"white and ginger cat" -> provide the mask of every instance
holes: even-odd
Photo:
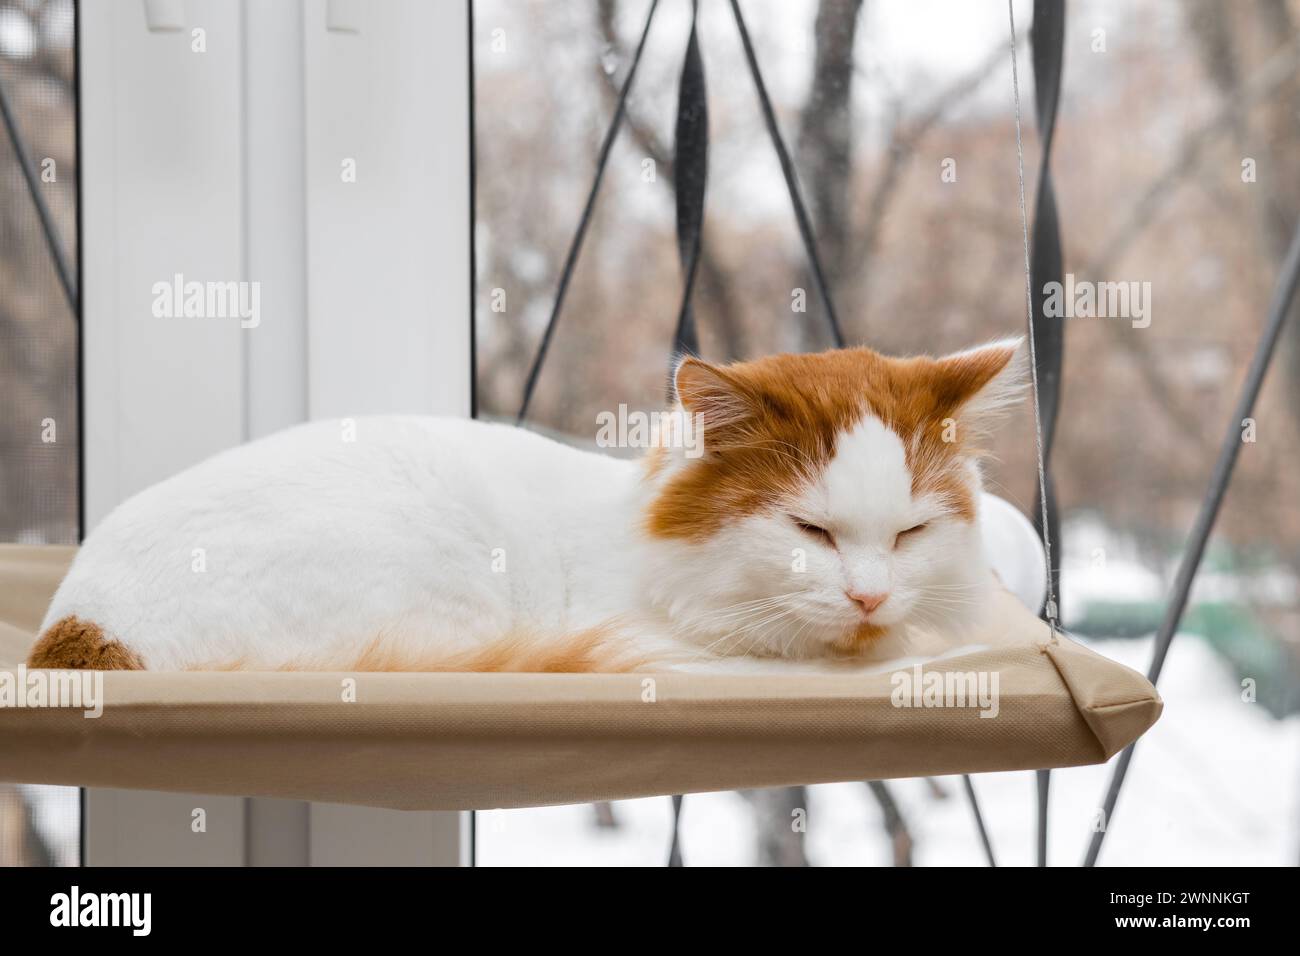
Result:
[[[334,422],[309,423],[222,453],[125,501],[89,535],[54,598],[29,661],[32,667],[128,669],[567,671],[824,669],[916,653],[919,633],[944,634],[954,644],[978,621],[993,579],[981,547],[979,458],[993,421],[1021,392],[1024,362],[1019,339],[941,357],[891,358],[865,348],[772,357],[720,367],[687,357],[676,370],[677,407],[702,426],[703,454],[661,444],[638,462],[578,450],[521,429],[460,419],[395,417],[359,418],[350,437]]]

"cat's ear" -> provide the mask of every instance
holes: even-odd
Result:
[[[945,406],[956,411],[956,417],[972,437],[986,437],[1010,409],[1022,399],[1028,383],[1028,351],[1025,337],[1021,336],[1002,340],[946,356],[938,360],[939,388]]]
[[[674,374],[674,388],[677,400],[688,414],[695,416],[705,428],[714,430],[744,421],[753,413],[755,397],[741,381],[725,369],[710,364],[692,356],[688,356],[679,361]]]

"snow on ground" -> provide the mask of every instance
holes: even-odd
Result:
[[[19,789],[31,810],[34,826],[50,851],[52,862],[59,866],[75,866],[79,863],[80,803],[78,788],[50,786],[19,785]]]
[[[1277,722],[1260,705],[1241,701],[1241,689],[1231,671],[1197,636],[1188,634],[1176,639],[1160,683],[1166,706],[1162,719],[1140,742],[1101,854],[1102,865],[1295,865],[1300,859],[1300,716]],[[597,830],[590,806],[486,812],[478,816],[479,865],[662,865],[668,852],[670,809],[667,797],[617,803],[618,830]],[[860,783],[811,787],[808,811],[808,856],[817,865],[889,865],[890,853],[875,803]],[[915,839],[917,865],[984,865],[983,855],[958,777],[937,778],[948,796],[937,800],[921,779],[892,782]],[[683,815],[682,846],[687,865],[748,865],[754,861],[754,824],[748,803],[736,793],[689,795]],[[975,784],[1000,864],[1029,865],[1034,861],[1035,779],[1032,771],[978,775]],[[1062,769],[1053,773],[1049,857],[1052,864],[1077,865],[1082,859],[1112,767]],[[1093,649],[1144,672],[1153,642],[1145,640],[1090,642]]]

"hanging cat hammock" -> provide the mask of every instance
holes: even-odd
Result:
[[[550,674],[23,672],[21,669],[43,614],[76,549],[50,546],[0,545],[0,781],[288,798],[406,809],[487,809],[611,800],[663,794],[1102,763],[1143,733],[1159,716],[1162,702],[1144,677],[1059,636],[1054,642],[1048,628],[1007,592],[1000,593],[998,644],[1014,644],[860,677]],[[38,685],[54,673],[70,675],[84,682],[77,707],[26,706],[37,702]],[[948,706],[936,682],[971,690],[965,706]]]
[[[537,806],[690,792],[927,775],[1052,768],[1104,762],[1138,738],[1160,715],[1162,703],[1148,679],[1073,642],[1058,632],[1049,598],[1049,626],[1004,590],[996,593],[996,632],[972,637],[989,648],[923,663],[845,676],[614,675],[243,672],[24,672],[22,666],[51,597],[76,551],[68,547],[0,545],[0,781],[274,797],[428,810]],[[679,249],[686,281],[674,339],[676,350],[696,351],[696,335],[689,301],[700,254],[707,144],[703,67],[693,23],[681,80],[675,159]],[[658,2],[653,1],[602,147],[593,185],[564,265],[555,304],[525,386],[521,422],[537,382]],[[804,209],[738,4],[731,3],[767,126],[786,179],[820,300],[836,345],[844,343]],[[1038,341],[1034,373],[1043,379],[1042,445],[1049,449],[1060,363],[1059,327],[1039,325],[1030,309],[1031,342]],[[1034,269],[1060,267],[1054,227],[1035,231]],[[1040,468],[1041,528],[1048,543],[1056,535],[1049,482]],[[1039,90],[1040,123],[1056,108],[1054,88]],[[56,679],[64,705],[80,694],[79,706],[47,706]]]

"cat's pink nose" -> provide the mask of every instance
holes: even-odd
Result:
[[[865,614],[869,614],[876,610],[879,606],[885,602],[888,597],[887,593],[876,594],[853,591],[846,591],[846,596],[852,601],[859,605]]]

